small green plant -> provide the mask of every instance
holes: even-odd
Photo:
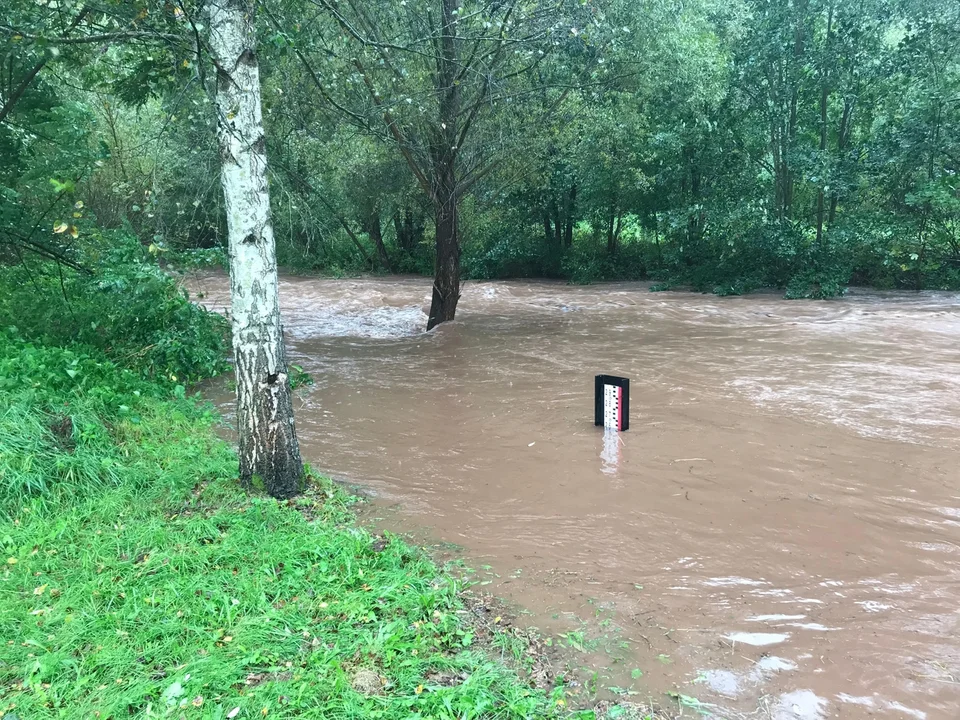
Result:
[[[704,703],[696,698],[674,691],[668,691],[666,694],[677,702],[680,709],[687,708],[692,709],[701,715],[706,717],[711,716],[710,708]]]
[[[314,378],[299,365],[291,364],[289,367],[289,380],[291,389],[296,389],[314,384]]]

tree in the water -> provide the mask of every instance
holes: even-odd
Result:
[[[254,0],[214,0],[210,5],[210,45],[217,71],[216,103],[222,186],[226,209],[230,262],[232,326],[237,382],[240,477],[245,484],[254,484],[258,479],[274,497],[291,497],[300,489],[303,470],[295,428],[279,305],[275,244],[271,219],[264,131],[262,120],[259,68],[255,44]]]
[[[435,236],[435,274],[427,329],[454,319],[460,295],[461,203],[477,184],[501,166],[505,159],[525,151],[525,135],[544,123],[566,96],[576,74],[571,67],[582,67],[594,55],[578,29],[591,22],[591,9],[552,0],[485,2],[444,1],[379,3],[374,13],[365,2],[318,0],[312,3],[324,12],[306,14],[294,3],[278,4],[279,12],[268,11],[268,17],[309,78],[322,104],[342,121],[395,147],[433,209]],[[516,107],[531,99],[528,116],[520,119]],[[329,127],[329,119],[319,120],[321,128]],[[286,21],[278,14],[287,11]]]

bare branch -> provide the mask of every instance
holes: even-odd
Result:
[[[23,94],[39,73],[45,66],[47,62],[47,58],[43,58],[26,74],[19,84],[10,95],[6,102],[0,110],[0,123],[2,123],[9,114],[20,99]]]
[[[279,153],[274,153],[273,165],[281,167],[294,183],[315,197],[332,213],[371,268],[374,264],[372,259],[347,221],[336,209],[334,205],[305,178],[281,161],[276,159]]]
[[[17,36],[34,41],[42,41],[58,45],[67,45],[84,44],[141,39],[174,41],[180,39],[179,35],[147,31],[124,31],[72,37],[63,35],[57,36],[45,36],[28,33],[4,24],[0,24],[0,32],[4,32],[12,37]]]
[[[286,39],[324,100],[338,111],[352,120],[360,127],[368,131],[372,131],[367,119],[361,115],[352,111],[336,101],[324,87],[320,78],[298,46]],[[286,36],[279,22],[265,3],[261,3],[271,23],[278,32]]]

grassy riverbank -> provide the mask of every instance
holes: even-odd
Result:
[[[149,383],[101,358],[69,350],[34,346],[9,333],[3,335],[0,363],[7,402],[0,416],[0,506],[4,515],[0,583],[0,712],[24,718],[138,717],[509,718],[544,717],[559,709],[560,692],[552,700],[477,648],[453,578],[442,573],[425,555],[393,537],[375,537],[355,525],[348,496],[328,482],[316,480],[303,498],[287,503],[248,494],[236,486],[234,453],[213,433],[215,418],[181,395],[183,389]]]

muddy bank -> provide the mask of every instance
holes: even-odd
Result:
[[[650,293],[642,283],[577,287],[546,283],[484,283],[466,287],[459,321],[423,335],[430,283],[418,280],[370,279],[347,281],[287,278],[281,288],[291,358],[314,376],[316,385],[300,393],[297,416],[303,452],[313,466],[363,485],[385,506],[384,525],[426,527],[434,538],[461,546],[487,589],[531,610],[528,620],[559,641],[583,647],[583,658],[607,693],[677,691],[744,712],[759,707],[775,718],[960,717],[960,643],[956,640],[960,601],[960,299],[942,294],[900,296],[866,293],[831,302],[788,302],[772,296],[736,298]],[[592,376],[599,371],[631,376],[631,430],[608,437],[592,426]],[[214,307],[226,299],[226,282],[210,277],[194,282]]]

